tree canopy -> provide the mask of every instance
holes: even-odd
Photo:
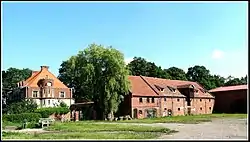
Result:
[[[105,47],[101,45],[91,44],[84,51],[80,51],[77,55],[73,56],[68,60],[63,62],[59,71],[59,79],[61,80],[70,87],[72,87],[77,91],[73,94],[75,98],[83,98],[89,100],[95,101],[95,109],[99,118],[103,119],[104,115],[111,115],[118,110],[118,107],[121,101],[121,96],[129,93],[130,85],[129,86],[128,76],[129,72],[126,67],[123,54],[117,50],[111,47]]]
[[[179,68],[175,67],[171,67],[167,69],[163,69],[159,66],[152,62],[150,62],[143,58],[139,57],[134,57],[134,58],[128,65],[131,75],[136,75],[136,76],[140,75],[144,76],[162,78],[176,80],[187,80],[197,82],[201,84],[205,89],[209,90],[217,87],[226,86],[236,85],[247,84],[247,76],[240,78],[234,78],[230,76],[227,79],[218,75],[212,75],[208,69],[204,66],[196,65],[187,69],[189,70],[186,72],[183,70]]]

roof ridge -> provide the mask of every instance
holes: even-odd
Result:
[[[140,75],[140,76],[145,83],[158,95],[160,95],[148,82],[143,78],[144,77]]]

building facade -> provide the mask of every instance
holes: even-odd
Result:
[[[247,113],[247,85],[236,85],[238,86],[233,86],[221,87],[210,90],[208,91],[215,96],[215,101],[214,112],[221,113]]]
[[[126,96],[125,101],[123,108],[131,109],[129,110],[123,109],[123,113],[126,115],[130,115],[134,118],[138,118],[159,117],[171,115],[174,116],[180,115],[197,114],[211,114],[213,110],[214,104],[214,97],[209,93],[199,84],[195,82],[188,81],[174,80],[163,79],[150,77],[140,76],[128,76],[131,83],[131,87],[130,94]]]
[[[47,66],[41,66],[41,70],[39,71],[33,71],[32,74],[27,80],[21,81],[17,83],[20,93],[16,93],[19,95],[17,96],[12,96],[15,97],[11,99],[30,99],[36,102],[39,108],[40,107],[52,107],[57,106],[62,102],[63,102],[69,106],[74,103],[74,99],[72,97],[72,89],[63,84],[61,81],[48,70],[50,68]]]

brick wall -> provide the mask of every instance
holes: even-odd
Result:
[[[242,110],[242,112],[247,112],[247,90],[238,90],[234,91],[228,91],[212,93],[215,97],[215,102],[214,111],[220,113],[231,113],[236,112],[232,109],[232,105],[238,100],[241,100],[241,103],[238,104],[240,110]]]
[[[59,92],[63,91],[64,93],[65,91],[65,98],[70,98],[71,96],[71,94],[70,89],[66,88],[53,88],[54,90],[54,98],[59,98]],[[27,93],[28,97],[28,98],[32,98],[32,91],[34,90],[38,91],[41,89],[38,87],[32,87],[28,88],[28,95]],[[46,96],[45,98],[47,98]],[[40,95],[41,97],[41,94]]]

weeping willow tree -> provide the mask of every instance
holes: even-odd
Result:
[[[124,59],[124,55],[119,51],[111,47],[105,47],[101,45],[91,44],[84,50],[79,52],[77,55],[73,56],[68,60],[63,62],[59,71],[59,79],[61,80],[70,87],[74,88],[75,91],[73,96],[76,100],[83,98],[89,100],[94,101],[94,107],[97,112],[97,116],[99,119],[103,119],[105,115],[113,117],[113,114],[118,111],[118,107],[122,100],[123,96],[129,93],[129,89],[130,87],[128,79],[128,71]]]

